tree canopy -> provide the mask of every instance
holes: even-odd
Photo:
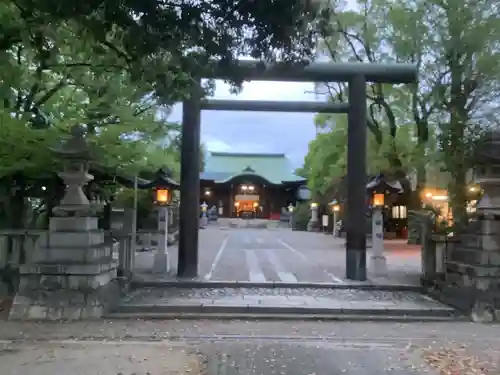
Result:
[[[268,61],[280,60],[296,63],[307,62],[313,57],[318,7],[312,2],[290,0],[247,2],[224,0],[203,1],[113,0],[93,0],[82,2],[55,0],[6,0],[0,6],[0,184],[2,189],[0,211],[15,214],[30,206],[26,202],[33,193],[43,196],[37,181],[60,170],[57,159],[50,149],[68,134],[69,129],[76,124],[85,126],[87,140],[96,152],[96,162],[110,170],[121,171],[129,175],[167,165],[178,175],[181,125],[168,121],[169,108],[172,104],[189,96],[195,77],[210,59],[229,69],[235,58],[244,55]],[[11,217],[1,218],[7,225],[22,226],[22,220],[13,225]],[[239,83],[240,78],[235,76],[232,83]],[[206,87],[208,93],[212,86],[210,81]]]
[[[324,6],[329,8],[331,16],[325,27],[321,43],[321,53],[332,61],[401,62],[417,64],[419,71],[419,81],[416,85],[392,86],[373,84],[368,89],[368,103],[369,119],[367,125],[372,135],[370,150],[375,145],[384,150],[380,155],[393,169],[416,173],[417,191],[423,188],[431,175],[429,165],[437,166],[449,176],[448,183],[455,217],[463,217],[465,212],[466,175],[474,160],[472,154],[485,130],[498,124],[498,106],[500,70],[498,42],[500,38],[500,16],[497,3],[491,0],[462,0],[458,1],[436,0],[396,1],[390,0],[359,0],[347,7],[341,2],[327,2]],[[347,87],[342,84],[323,84],[318,87],[330,100],[345,100]],[[311,143],[312,155],[319,139]]]

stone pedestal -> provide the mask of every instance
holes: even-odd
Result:
[[[383,223],[383,217],[382,208],[374,207],[372,215],[372,244],[371,269],[372,273],[376,276],[386,276],[388,271],[386,258],[384,254],[384,246]]]
[[[317,207],[311,207],[311,217],[308,223],[307,227],[307,231],[314,232],[315,232],[319,231],[318,222],[318,212]]]
[[[208,218],[206,212],[203,212],[203,213],[200,219],[200,225],[201,227],[205,227],[208,226]]]
[[[72,320],[101,317],[120,297],[120,288],[116,280],[117,267],[112,255],[112,247],[104,244],[104,233],[98,229],[96,217],[53,217],[50,221],[49,231],[39,239],[37,247],[32,255],[30,264],[20,266],[20,279],[19,290],[14,300],[9,318],[13,320]]]
[[[164,207],[159,209],[158,231],[158,243],[156,251],[154,256],[153,273],[167,273],[170,269],[169,265],[168,244],[168,220],[169,216],[168,212],[168,208]]]

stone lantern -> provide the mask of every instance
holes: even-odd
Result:
[[[155,203],[158,208],[158,237],[157,239],[158,247],[154,257],[153,272],[158,273],[166,273],[169,269],[168,244],[168,234],[169,206],[171,202],[173,194],[173,190],[177,190],[180,185],[172,179],[172,173],[170,169],[166,168],[160,168],[155,174],[155,178],[147,184],[142,185],[143,188],[149,188],[154,189],[154,195]]]
[[[477,205],[477,219],[469,222],[465,234],[457,236],[459,240],[452,248],[448,249],[446,261],[446,277],[447,287],[451,290],[457,289],[458,298],[463,305],[471,306],[471,317],[474,321],[489,322],[493,320],[500,321],[500,303],[496,297],[500,288],[500,155],[500,132],[496,131],[490,133],[479,149],[475,159],[474,180],[480,187],[482,195]]]
[[[330,204],[333,215],[333,222],[332,233],[334,237],[340,236],[339,235],[338,226],[337,224],[338,220],[338,216],[340,212],[340,205],[337,200],[333,200]]]
[[[74,125],[69,139],[53,150],[63,159],[64,169],[59,175],[66,186],[65,194],[59,205],[53,210],[55,216],[50,218],[48,231],[42,234],[30,255],[30,261],[19,268],[19,287],[10,312],[9,319],[63,320],[72,320],[102,317],[116,302],[120,292],[120,286],[117,280],[117,265],[113,258],[113,248],[105,239],[104,232],[98,228],[98,218],[93,216],[93,210],[89,201],[81,188],[94,178],[88,172],[91,152],[84,139],[84,129]]]
[[[294,205],[291,203],[290,203],[287,208],[288,212],[289,222],[289,226],[292,227],[293,227],[293,213],[295,209]]]
[[[487,211],[492,214],[500,214],[500,132],[491,132],[482,146],[476,157],[476,166],[474,169],[474,182],[479,185],[483,192],[483,196],[478,203],[477,210],[482,212]]]
[[[317,223],[318,221],[318,203],[313,201],[310,205],[311,215],[307,228],[308,231],[315,231],[315,232],[319,230]]]
[[[93,210],[89,201],[82,188],[89,182],[93,180],[93,176],[88,173],[89,169],[89,163],[92,158],[90,149],[84,138],[84,129],[80,126],[76,125],[71,128],[71,136],[68,140],[52,150],[63,159],[64,167],[63,171],[57,174],[63,181],[66,186],[65,194],[59,205],[53,209],[54,216],[77,216],[81,217],[88,216],[92,216]]]
[[[208,217],[207,215],[208,205],[205,200],[203,202],[200,206],[202,214],[200,224],[201,228],[203,228],[207,226],[208,224]]]
[[[387,275],[387,262],[384,253],[384,239],[383,214],[385,205],[386,195],[396,194],[402,192],[402,185],[397,181],[393,182],[387,180],[382,174],[378,175],[369,182],[366,187],[367,191],[371,198],[372,214],[372,255],[370,264],[374,275],[379,276]]]

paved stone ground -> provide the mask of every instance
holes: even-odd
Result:
[[[200,231],[199,272],[200,278],[209,281],[228,281],[306,283],[326,283],[345,284],[345,249],[344,240],[319,233],[297,232],[286,229],[271,230],[259,229],[235,229],[221,230],[217,227],[210,227]],[[416,251],[399,252],[392,249],[386,253],[389,270],[388,277],[378,278],[371,275],[371,282],[383,284],[418,284],[421,270],[420,261],[420,253]],[[176,248],[172,248],[171,262],[174,274],[177,261]],[[370,252],[367,256],[369,263]]]
[[[395,310],[414,311],[432,311],[436,310],[453,311],[444,305],[418,293],[412,292],[384,291],[376,290],[372,291],[341,289],[265,288],[199,288],[195,289],[177,288],[145,288],[137,290],[128,296],[121,306],[170,306],[197,307],[201,306],[232,307],[263,307],[276,308],[276,312],[284,308],[301,307],[307,309],[319,309],[346,310],[351,309],[377,311]]]
[[[468,323],[417,323],[405,324],[383,323],[249,322],[179,321],[132,321],[120,322],[100,321],[62,324],[3,322],[0,328],[0,350],[2,375],[96,374],[116,375],[204,374],[208,375],[249,374],[261,375],[282,374],[301,375],[308,374],[327,375],[336,374],[359,375],[413,374],[446,375],[499,374],[500,326],[487,326]]]

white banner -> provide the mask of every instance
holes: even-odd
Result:
[[[322,226],[327,227],[328,225],[329,220],[328,215],[322,215]]]

